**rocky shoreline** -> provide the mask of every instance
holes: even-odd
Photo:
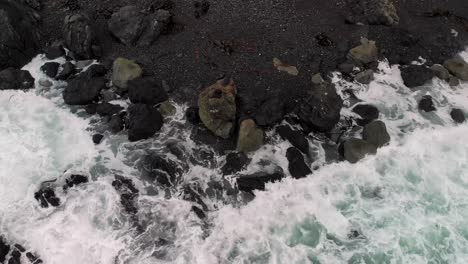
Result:
[[[279,181],[287,175],[297,178],[307,177],[315,169],[308,166],[313,157],[310,152],[308,139],[317,138],[332,145],[332,161],[346,160],[354,164],[389,143],[391,139],[384,122],[379,120],[379,110],[356,97],[351,90],[345,92],[355,102],[348,108],[357,115],[355,119],[342,118],[343,100],[331,80],[334,71],[346,80],[366,85],[372,82],[380,60],[399,65],[403,82],[409,89],[416,89],[436,77],[456,88],[461,81],[468,81],[468,64],[456,54],[468,44],[468,2],[461,0],[452,0],[447,2],[395,1],[388,0],[306,1],[263,0],[250,2],[239,0],[226,2],[212,0],[190,1],[173,0],[145,1],[119,1],[55,0],[42,3],[38,0],[0,0],[0,23],[6,30],[0,34],[0,90],[26,90],[34,88],[35,81],[29,72],[20,69],[38,53],[50,60],[64,58],[63,62],[47,62],[40,68],[51,80],[64,82],[63,99],[65,103],[85,110],[87,114],[100,116],[104,127],[90,138],[97,145],[109,134],[126,133],[130,142],[151,139],[176,112],[174,103],[187,105],[185,118],[189,123],[193,142],[210,146],[216,154],[225,156],[225,164],[215,167],[224,175],[236,175],[236,184],[221,186],[228,192],[252,195],[254,190],[263,190],[267,182]],[[176,146],[167,146],[179,160],[172,160],[149,153],[139,166],[143,176],[168,189],[176,187],[184,172],[185,153]],[[269,131],[290,142],[292,147],[287,150],[288,172],[273,164],[264,164],[274,168],[247,175],[240,173],[251,161],[249,155],[262,147],[269,139]],[[35,197],[41,207],[59,206],[60,202],[55,193],[57,188],[69,189],[88,181],[86,176],[70,175],[62,186],[55,182],[47,182],[38,188]],[[117,175],[112,184],[121,197],[121,205],[128,214],[135,218],[138,209],[135,203],[138,192],[130,179]],[[193,202],[192,211],[203,220],[208,209],[199,193],[189,186],[182,186],[181,198]],[[0,235],[0,262],[9,255],[9,263],[19,263],[17,251],[23,247],[5,244]],[[420,112],[437,111],[430,95],[426,95],[418,102]],[[464,123],[466,115],[462,109],[452,108],[450,114],[455,123]],[[37,80],[41,87],[50,89],[52,82],[47,79]],[[115,104],[115,99],[128,102],[128,107]],[[42,263],[31,252],[32,258],[30,263]],[[215,153],[205,153],[208,161]],[[135,227],[139,228],[138,219],[134,219]]]

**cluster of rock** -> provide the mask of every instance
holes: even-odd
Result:
[[[0,263],[17,264],[23,263],[21,261],[23,254],[29,262],[29,263],[34,264],[40,264],[44,262],[34,254],[26,250],[22,245],[18,244],[11,245],[7,243],[7,242],[0,234]]]

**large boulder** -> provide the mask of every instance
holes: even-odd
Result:
[[[298,148],[292,147],[287,150],[286,155],[287,160],[288,159],[289,163],[288,168],[291,175],[293,177],[297,179],[305,177],[310,174],[312,173],[312,172],[305,162],[304,157]]]
[[[364,127],[362,135],[364,140],[372,144],[376,147],[379,148],[386,145],[390,142],[390,136],[387,131],[385,123],[381,121],[377,120],[370,123],[365,126]]]
[[[136,79],[142,76],[143,72],[142,68],[136,63],[132,60],[130,60],[123,58],[117,58],[113,64],[112,81],[113,85],[119,88],[123,91],[126,91],[128,87],[128,82],[131,80]]]
[[[352,60],[356,65],[360,66],[364,66],[370,64],[368,63],[376,62],[378,59],[378,50],[375,41],[369,40],[365,38],[361,38],[361,45],[355,47],[351,49],[347,55],[348,59]]]
[[[239,130],[239,134],[237,144],[237,151],[244,152],[252,152],[257,150],[263,145],[264,141],[264,131],[256,125],[255,121],[251,119],[246,119],[241,122]]]
[[[23,70],[19,70],[12,68],[8,68],[0,71],[0,90],[24,90],[29,89],[34,87],[34,79],[28,71]]]
[[[430,95],[426,95],[422,97],[418,104],[418,109],[425,112],[431,112],[436,110],[434,103],[431,96]]]
[[[401,75],[404,83],[407,87],[412,88],[423,85],[430,80],[431,80],[434,75],[433,71],[429,68],[423,65],[410,65],[401,68]]]
[[[444,63],[444,65],[449,71],[451,73],[455,76],[464,81],[468,81],[468,64],[463,58],[459,56],[455,56],[454,58],[446,60]]]
[[[86,75],[80,75],[70,81],[66,87],[63,92],[63,97],[66,104],[73,105],[86,105],[98,100],[100,93],[100,91],[106,87],[106,81],[103,77],[92,78]]]
[[[141,77],[133,80],[128,81],[128,92],[129,98],[132,103],[141,103],[145,104],[154,105],[161,103],[169,99],[166,91],[162,86],[160,81],[158,81],[153,77]]]
[[[19,1],[0,0],[0,70],[10,67],[20,68],[30,61],[35,56],[39,50],[38,14],[30,8],[24,5]]]
[[[133,104],[128,107],[129,120],[128,123],[128,139],[131,141],[136,141],[149,138],[162,128],[163,122],[163,118],[158,109],[152,106],[147,105],[143,104]]]
[[[341,147],[342,149],[342,154],[345,159],[351,163],[355,163],[362,159],[368,155],[372,155],[376,153],[378,148],[374,145],[364,140],[355,138],[354,138],[346,140],[344,143],[343,142]]]
[[[217,136],[224,138],[229,138],[233,129],[236,116],[236,87],[232,80],[220,80],[208,87],[201,92],[198,99],[199,115],[201,120],[206,127]]]
[[[355,106],[352,110],[355,113],[362,117],[361,118],[357,120],[358,125],[363,126],[369,123],[374,120],[378,119],[379,115],[379,110],[375,106],[367,104],[360,104]]]
[[[341,98],[337,93],[334,85],[328,82],[322,80],[320,83],[316,83],[310,93],[300,104],[298,112],[298,115],[303,125],[308,128],[320,132],[328,132],[337,124],[340,119],[340,112],[343,105],[343,102]]]
[[[64,23],[64,28],[63,32],[65,44],[69,50],[73,52],[73,54],[77,60],[80,59],[84,60],[97,58],[101,57],[102,53],[101,47],[98,42],[96,34],[93,29],[92,24],[89,18],[83,15],[79,14],[75,14],[66,16]]]
[[[262,126],[269,127],[274,125],[277,123],[281,122],[284,116],[284,103],[279,96],[277,96],[267,100],[262,104],[260,106],[255,112],[255,120],[258,125],[264,127]]]
[[[281,125],[276,128],[277,133],[284,139],[289,141],[292,145],[298,149],[303,153],[307,155],[309,152],[309,143],[305,136],[304,137],[303,133],[297,130],[293,130],[290,126],[286,125]]]

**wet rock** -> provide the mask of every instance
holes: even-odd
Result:
[[[83,15],[79,14],[75,14],[66,16],[64,23],[64,29],[63,36],[65,44],[68,48],[74,55],[76,60],[84,59],[85,60],[89,59],[98,58],[102,55],[101,47],[97,40],[96,34],[93,29],[90,19]]]
[[[290,126],[286,125],[282,125],[282,126],[277,127],[276,131],[283,139],[287,140],[295,147],[305,154],[308,155],[309,151],[309,143],[305,136],[304,137],[303,133],[297,130],[293,130]]]
[[[288,168],[290,173],[292,177],[297,179],[305,177],[310,174],[312,173],[312,172],[305,162],[304,157],[300,151],[300,150],[294,147],[292,147],[287,150],[286,156],[289,162]]]
[[[353,138],[345,141],[342,145],[342,154],[345,159],[351,163],[355,163],[364,158],[365,156],[370,155],[376,154],[377,150],[376,146],[364,140],[360,139]]]
[[[202,122],[208,129],[216,135],[225,139],[229,138],[233,128],[236,115],[236,88],[232,80],[229,81],[225,80],[219,80],[214,84],[204,89],[200,94],[198,99],[199,115]]]
[[[65,62],[61,67],[57,76],[56,77],[57,80],[66,80],[72,76],[76,71],[75,66],[74,64],[70,62]]]
[[[448,80],[450,86],[453,87],[458,86],[460,84],[460,80],[456,77],[452,75],[450,75],[449,80],[449,82]]]
[[[131,45],[135,43],[142,33],[146,25],[145,17],[136,6],[125,6],[120,8],[117,12],[113,14],[108,23],[108,27],[111,33],[119,40],[123,43],[127,45]]]
[[[100,115],[101,116],[111,116],[120,112],[125,109],[122,106],[118,105],[111,104],[107,102],[105,102],[97,105],[96,109],[96,113]]]
[[[47,79],[40,79],[39,82],[38,82],[40,86],[46,88],[50,88],[53,84],[52,82]]]
[[[66,190],[73,187],[89,182],[88,177],[81,175],[70,175],[65,181],[65,185],[63,186],[63,190]]]
[[[100,96],[103,102],[109,102],[118,99],[118,97],[113,91],[109,90],[101,90]]]
[[[348,75],[352,73],[353,73],[355,65],[351,62],[345,62],[338,65],[338,67],[339,71],[343,74],[347,74]]]
[[[273,66],[279,71],[287,73],[294,76],[297,76],[299,73],[298,69],[294,66],[283,62],[279,59],[278,58],[274,58],[273,61]]]
[[[163,119],[159,111],[154,107],[142,104],[133,104],[128,107],[129,118],[128,125],[128,139],[131,141],[136,141],[149,138],[153,136],[156,132],[160,130],[163,124]]]
[[[155,181],[159,184],[165,187],[173,186],[182,175],[183,171],[183,168],[173,161],[166,157],[164,157],[158,154],[149,154],[143,158],[142,162],[139,166],[144,176],[150,179]]]
[[[450,73],[449,72],[446,68],[439,64],[435,64],[430,67],[430,68],[433,72],[434,75],[440,79],[445,81],[449,81],[450,77]]]
[[[104,65],[100,64],[92,64],[87,68],[85,72],[81,73],[84,74],[85,74],[90,77],[101,77],[106,75],[108,71],[106,67]]]
[[[63,97],[66,104],[73,105],[86,105],[91,103],[99,98],[100,91],[106,87],[106,82],[104,78],[91,78],[85,75],[80,75],[70,81],[66,87],[63,92]]]
[[[123,130],[124,128],[124,122],[122,116],[118,114],[113,114],[115,115],[112,115],[107,125],[108,125],[110,131],[115,134]]]
[[[0,237],[0,263],[4,263],[5,260],[10,250],[10,244],[9,246],[1,235]]]
[[[461,123],[465,122],[466,119],[464,114],[462,110],[457,108],[455,108],[451,110],[450,115],[453,120],[457,123]]]
[[[31,263],[35,264],[39,264],[43,263],[43,261],[37,257],[37,256],[30,252],[28,252],[27,251],[26,256]]]
[[[266,100],[255,112],[254,118],[257,124],[257,125],[265,127],[270,127],[282,121],[284,117],[284,104],[283,100],[279,97],[273,97],[273,98]]]
[[[54,45],[46,48],[44,52],[47,59],[52,60],[62,57],[66,55],[64,48],[60,45]]]
[[[444,67],[448,69],[449,72],[458,78],[464,81],[468,81],[468,64],[463,58],[459,56],[455,56],[454,58],[446,60],[444,63]]]
[[[284,173],[281,168],[278,168],[272,172],[264,171],[257,172],[249,175],[242,175],[236,178],[237,185],[239,190],[246,192],[251,193],[255,190],[261,190],[261,191],[265,190],[265,184],[271,182],[275,182],[279,181],[284,177]]]
[[[343,103],[341,98],[337,93],[333,84],[324,81],[319,84],[315,84],[308,96],[302,100],[299,107],[298,116],[303,126],[309,129],[320,132],[328,132],[337,124],[340,118],[340,113]]]
[[[0,39],[0,71],[9,67],[20,68],[30,61],[35,56],[36,56],[39,49],[39,45],[38,14],[33,11],[19,1],[2,1],[0,7],[0,26],[1,30]]]
[[[401,75],[405,85],[410,88],[414,88],[415,87],[424,85],[427,82],[432,79],[433,75],[434,75],[432,70],[423,65],[408,65],[410,66],[403,67],[399,70],[401,70]]]
[[[354,113],[358,114],[362,118],[357,120],[357,124],[361,126],[364,126],[374,120],[378,119],[379,115],[379,111],[376,106],[365,104],[360,104],[355,106],[352,110]]]
[[[356,75],[355,78],[356,81],[362,84],[370,84],[374,79],[374,72],[371,70],[368,70],[361,72]]]
[[[418,106],[419,110],[426,112],[428,112],[435,111],[436,109],[433,102],[432,97],[429,95],[424,95],[420,101],[419,100]]]
[[[231,175],[236,173],[246,168],[247,166],[250,162],[250,160],[246,154],[242,152],[231,152],[233,153],[229,153],[226,157],[226,161],[225,165],[221,168],[221,171],[223,175]]]
[[[177,109],[176,108],[170,101],[166,101],[160,104],[162,105],[159,106],[159,110],[163,117],[169,117],[175,115]]]
[[[363,133],[362,132],[363,140],[364,140],[372,144],[376,147],[378,148],[382,147],[386,145],[390,142],[390,136],[387,131],[385,123],[381,121],[377,120],[370,123],[364,126]]]
[[[102,134],[94,134],[92,137],[92,139],[93,143],[97,145],[101,143],[101,142],[104,137]]]
[[[39,202],[41,207],[43,208],[47,208],[50,206],[56,207],[60,205],[60,199],[56,196],[55,191],[51,185],[47,184],[42,184],[42,185],[39,191],[35,192],[34,196],[37,201]]]
[[[21,264],[21,255],[22,255],[20,251],[16,249],[13,249],[13,250],[10,255],[10,257],[8,261],[8,264]]]
[[[369,40],[365,38],[361,38],[361,45],[358,46],[350,50],[347,57],[355,63],[356,65],[363,66],[367,65],[378,60],[378,50],[375,41]]]
[[[0,71],[0,90],[24,90],[29,89],[34,87],[34,79],[28,71],[13,69],[15,68],[7,68],[7,69]]]
[[[47,76],[51,78],[55,78],[58,72],[60,65],[59,63],[55,62],[47,62],[40,68],[42,72],[44,72]]]
[[[141,77],[128,81],[128,93],[131,103],[139,103],[151,105],[155,105],[163,102],[169,99],[167,93],[162,86],[160,81],[157,80],[153,77]]]
[[[264,141],[264,131],[256,125],[254,120],[250,119],[246,119],[241,122],[239,130],[239,134],[237,144],[237,151],[244,152],[252,152],[257,150],[263,145]]]
[[[201,219],[205,219],[206,218],[206,214],[205,213],[202,209],[197,206],[192,206],[191,209],[197,216],[198,217]]]
[[[137,205],[138,191],[131,180],[122,176],[116,175],[115,179],[112,183],[112,185],[120,195],[120,200],[121,204],[126,212],[133,215],[138,212]]]
[[[77,61],[75,65],[77,69],[82,70],[91,65],[94,61],[94,60],[90,59],[92,60],[81,60]]]
[[[197,125],[201,123],[201,120],[199,114],[199,108],[197,107],[189,107],[186,111],[186,116],[185,114],[187,121],[188,121],[192,124]]]
[[[136,63],[134,61],[123,58],[118,58],[114,61],[113,66],[112,81],[113,85],[125,91],[127,90],[128,81],[141,77],[143,72],[141,67]]]

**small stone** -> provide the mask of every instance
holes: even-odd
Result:
[[[44,53],[47,59],[52,60],[56,59],[60,57],[65,56],[65,51],[61,45],[56,45],[58,46],[51,46],[46,48]]]
[[[76,72],[76,69],[74,64],[70,62],[67,62],[63,64],[59,70],[59,72],[57,76],[56,77],[57,80],[66,80]]]
[[[468,64],[463,58],[459,56],[455,56],[454,58],[446,60],[444,63],[444,67],[448,69],[449,72],[458,78],[464,81],[468,81]]]
[[[458,86],[460,84],[460,80],[456,77],[452,75],[450,75],[449,80],[449,85],[452,87]]]
[[[466,119],[464,114],[462,110],[460,109],[455,108],[451,110],[450,115],[453,120],[457,123],[461,123],[465,122]]]
[[[253,119],[248,119],[241,122],[237,144],[237,151],[244,152],[252,152],[257,150],[263,145],[264,141],[264,133],[262,129],[258,128]]]
[[[377,120],[370,123],[365,126],[364,127],[362,135],[364,140],[372,144],[376,147],[378,148],[382,147],[386,145],[390,142],[390,136],[387,131],[385,123],[381,121]]]
[[[175,115],[176,111],[176,107],[169,101],[165,101],[159,106],[159,110],[162,115],[167,118],[168,117]]]
[[[419,110],[426,112],[428,112],[435,111],[436,109],[433,102],[432,98],[430,95],[426,95],[422,97],[422,98],[419,102],[418,106]]]
[[[58,72],[58,70],[60,66],[60,64],[56,62],[48,62],[41,66],[41,71],[45,73],[48,77],[53,78],[55,78]]]
[[[104,137],[102,134],[94,134],[92,138],[94,144],[96,144],[96,145],[101,143],[101,142]]]
[[[122,120],[122,116],[118,114],[113,114],[115,115],[112,115],[107,125],[108,125],[109,130],[113,133],[117,133],[123,130],[124,128],[124,121]]]
[[[311,79],[312,83],[316,85],[319,85],[325,83],[325,81],[322,77],[320,73],[316,73],[318,74],[313,75]]]
[[[299,73],[298,69],[294,66],[284,63],[280,60],[278,58],[274,58],[273,61],[273,66],[279,71],[285,72],[296,77]]]
[[[355,78],[356,81],[362,84],[370,84],[374,79],[374,72],[371,70],[368,70],[361,72],[356,75]]]
[[[136,63],[134,61],[123,58],[118,58],[114,61],[113,66],[112,81],[113,85],[127,91],[128,81],[141,77],[143,71],[141,67]]]
[[[378,50],[374,40],[372,41],[362,37],[361,41],[361,45],[358,46],[350,50],[347,57],[359,65],[363,65],[363,66],[376,61],[378,60]]]
[[[447,81],[450,79],[450,74],[448,70],[446,68],[439,64],[435,64],[430,67],[430,68],[433,72],[435,76],[442,80]]]
[[[286,156],[289,162],[288,168],[290,173],[292,177],[297,179],[305,177],[310,174],[312,173],[312,172],[305,162],[304,157],[298,148],[292,147],[287,150]]]

